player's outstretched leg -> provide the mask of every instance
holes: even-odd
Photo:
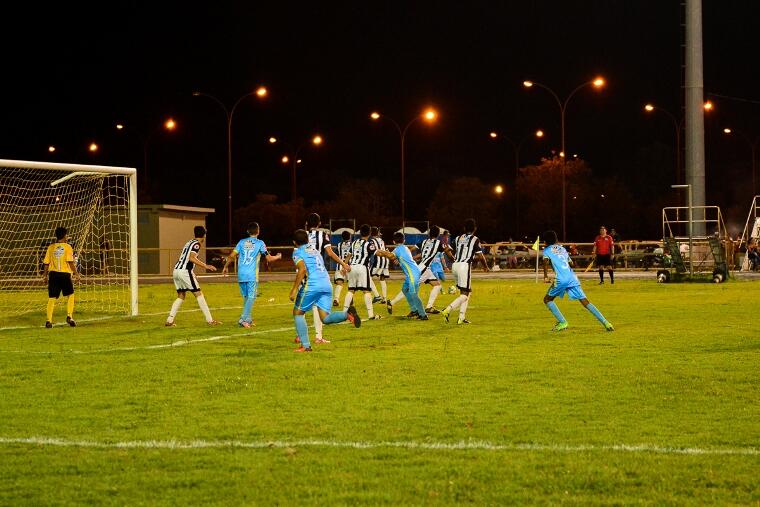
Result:
[[[607,331],[614,331],[614,327],[601,313],[594,305],[590,303],[588,299],[581,299],[580,301],[583,306],[604,326]]]
[[[557,322],[552,329],[554,331],[561,331],[567,328],[568,324],[565,318],[559,309],[554,301],[553,297],[548,295],[544,297],[544,303],[554,316],[557,320]]]
[[[433,314],[439,313],[439,310],[434,308],[434,304],[436,299],[440,293],[441,289],[441,285],[437,284],[432,286],[431,290],[426,307],[426,312]]]
[[[395,296],[389,301],[387,301],[386,305],[388,313],[392,315],[393,307],[395,305],[403,299],[405,298],[405,296],[402,289],[396,296]]]

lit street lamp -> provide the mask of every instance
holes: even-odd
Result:
[[[581,89],[587,86],[592,86],[598,89],[605,85],[605,79],[598,77],[593,80],[582,83],[575,88],[567,97],[563,102],[555,92],[547,86],[536,82],[527,80],[522,83],[524,87],[529,88],[536,86],[544,89],[550,93],[555,99],[560,109],[561,117],[561,151],[560,156],[562,160],[561,168],[562,182],[562,228],[563,234],[562,241],[566,240],[566,195],[565,172],[565,118],[567,105],[571,98]]]
[[[513,148],[515,159],[515,173],[513,185],[515,204],[515,231],[516,237],[519,237],[519,195],[517,191],[517,181],[519,174],[519,166],[520,168],[519,156],[521,148],[525,141],[530,138],[535,138],[540,139],[544,137],[544,132],[540,129],[532,134],[523,138],[517,143],[508,137],[501,135],[494,131],[489,133],[489,137],[494,140],[498,140],[503,139],[509,142]]]
[[[228,237],[228,244],[232,245],[232,138],[231,134],[232,130],[232,122],[234,113],[239,104],[246,98],[254,95],[262,99],[267,96],[268,90],[262,86],[255,90],[245,94],[238,98],[229,111],[222,101],[211,95],[199,91],[193,92],[193,96],[201,96],[206,97],[214,101],[224,110],[227,120],[227,158],[228,180]]]
[[[381,118],[387,119],[395,126],[399,133],[400,137],[400,149],[401,153],[400,157],[401,175],[401,212],[402,232],[405,232],[405,136],[410,126],[418,120],[423,120],[429,123],[435,122],[439,114],[434,110],[430,108],[416,116],[409,121],[403,129],[400,127],[399,123],[388,116],[377,112],[371,112],[370,117],[373,121],[377,121]]]
[[[287,155],[282,156],[281,161],[284,164],[291,163],[291,201],[295,204],[297,197],[297,188],[296,184],[297,166],[301,161],[298,156],[302,149],[310,144],[316,147],[321,146],[323,142],[323,138],[319,135],[314,135],[309,141],[305,142],[292,152],[292,159]],[[269,137],[269,144],[275,144],[280,142],[276,137]]]
[[[751,168],[752,190],[752,196],[756,195],[756,152],[757,146],[760,141],[760,135],[753,142],[744,132],[734,129],[728,128],[724,128],[723,131],[726,135],[736,134],[747,142],[750,148],[751,154]]]

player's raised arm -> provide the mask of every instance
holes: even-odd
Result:
[[[233,263],[238,254],[237,250],[233,249],[231,253],[227,256],[226,261],[223,267],[222,271],[222,275],[225,276],[227,275],[229,265]]]
[[[303,280],[306,275],[306,267],[304,262],[301,258],[297,260],[296,265],[297,270],[293,285],[290,292],[289,299],[294,302],[299,289]]]
[[[396,259],[396,257],[394,253],[387,250],[376,250],[375,254],[381,257],[383,257],[394,260]]]

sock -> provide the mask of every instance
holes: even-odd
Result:
[[[213,318],[207,305],[204,294],[197,297],[197,301],[200,308],[207,322],[213,321]]]
[[[347,313],[344,311],[336,311],[328,314],[325,318],[323,322],[325,324],[333,324],[342,322],[347,320]]]
[[[244,298],[244,303],[242,312],[240,320],[244,321],[253,322],[252,313],[252,308],[255,300],[255,296],[253,297],[248,297]]]
[[[370,319],[374,317],[374,311],[372,303],[372,295],[369,293],[364,293],[364,297],[365,303],[366,306],[368,311],[368,315]]]
[[[566,322],[566,320],[554,301],[550,301],[546,303],[547,307],[559,322]]]
[[[306,348],[310,348],[310,343],[308,333],[308,329],[304,315],[295,315],[294,318],[296,331],[299,338],[301,342],[302,347]]]
[[[405,296],[403,292],[399,292],[391,301],[391,305],[395,305],[403,299],[405,298]]]
[[[173,303],[168,317],[166,322],[173,323],[175,318],[175,317],[184,301],[183,299],[179,298],[177,298]]]
[[[467,298],[467,296],[463,295],[461,295],[458,297],[448,305],[449,310],[454,310],[458,308]]]
[[[342,292],[343,286],[341,283],[340,285],[336,285],[334,291],[334,299],[335,301],[339,301],[341,292]]]
[[[52,322],[54,308],[56,303],[56,298],[50,298],[48,299],[47,308],[47,320],[48,322]]]
[[[345,297],[344,306],[344,311],[347,311],[352,302],[353,298],[353,292],[349,291],[348,291]]]
[[[72,294],[68,296],[67,301],[67,316],[71,318],[73,318],[73,313],[75,301],[75,297],[74,294]]]
[[[462,303],[460,307],[459,316],[460,319],[464,319],[466,314],[466,312],[469,302],[470,297],[471,296],[467,295]]]
[[[381,286],[381,290],[383,299],[387,299],[387,283],[385,280],[381,280],[380,284]]]
[[[614,282],[614,274],[613,270],[608,270],[609,275],[611,282]]]
[[[322,338],[322,327],[323,327],[321,319],[319,315],[316,305],[313,309],[313,321],[315,330],[315,334],[316,338]]]
[[[600,268],[599,271],[599,275],[600,281],[603,281],[603,277],[604,273],[603,269]]]
[[[370,277],[370,288],[374,297],[379,297],[380,294],[379,293],[372,277]]]
[[[437,297],[440,294],[441,288],[440,284],[439,285],[433,286],[431,292],[429,296],[428,301],[426,308],[430,308],[434,306],[433,305]]]
[[[593,304],[589,303],[586,307],[586,309],[594,315],[600,323],[605,324],[606,320],[602,314],[599,311]]]

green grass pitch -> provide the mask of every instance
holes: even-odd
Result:
[[[236,326],[241,303],[236,284],[204,284],[203,288],[219,327],[207,327],[191,295],[172,329],[162,325],[175,294],[169,284],[140,287],[141,317],[98,320],[79,312],[79,326],[44,329],[44,290],[38,314],[4,322],[0,334],[0,505],[138,505],[545,504],[758,504],[760,498],[760,341],[756,328],[760,282],[734,281],[722,284],[656,284],[653,278],[600,285],[584,281],[585,293],[617,329],[610,334],[577,302],[557,300],[571,327],[560,333],[549,332],[555,321],[541,301],[547,285],[529,280],[475,281],[468,326],[447,325],[439,315],[426,322],[408,321],[375,305],[383,320],[364,323],[359,330],[345,324],[324,327],[331,344],[315,346],[315,354],[296,354],[287,282],[263,283],[254,311],[256,327],[246,331]],[[440,309],[455,296],[443,293],[436,304]],[[65,310],[59,303],[55,320],[62,322]],[[389,285],[390,296],[400,288],[397,279]],[[394,312],[408,313],[405,301]]]

